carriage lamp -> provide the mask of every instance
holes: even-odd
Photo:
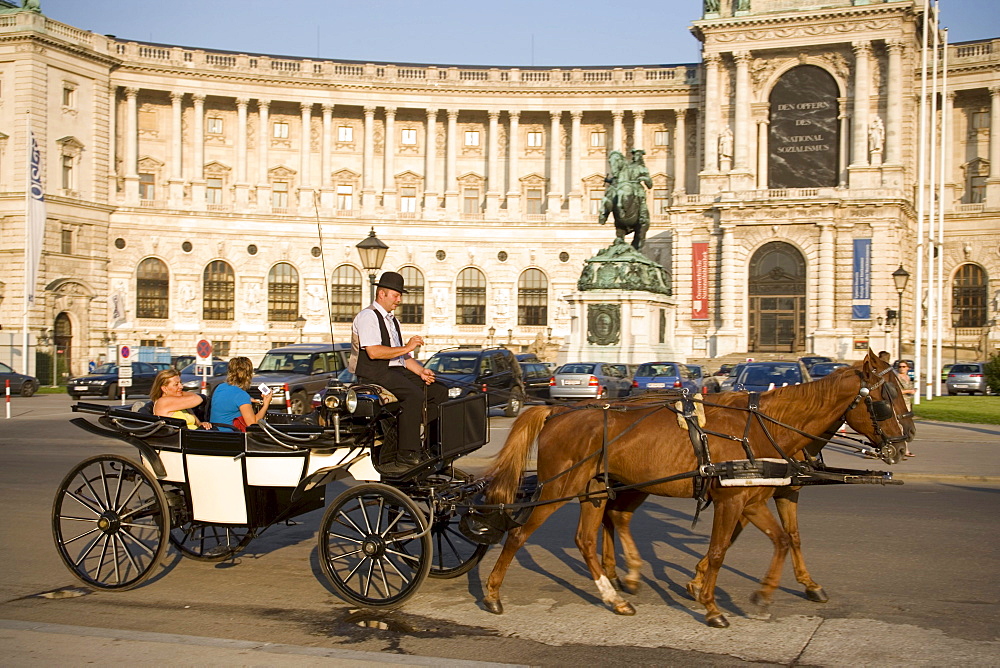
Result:
[[[373,227],[372,227],[368,236],[361,242],[356,245],[360,256],[363,268],[369,273],[369,277],[371,301],[375,302],[375,296],[376,274],[381,268],[389,247],[377,237]]]

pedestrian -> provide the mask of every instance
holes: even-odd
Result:
[[[916,391],[913,382],[909,376],[909,364],[905,361],[899,361],[896,374],[902,389],[903,395],[906,402],[908,411],[912,412],[912,398]],[[907,444],[904,456],[909,457],[915,456],[909,449]]]

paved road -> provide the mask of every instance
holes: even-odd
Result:
[[[504,590],[507,613],[498,618],[476,605],[496,551],[466,578],[427,582],[418,595],[398,613],[362,616],[316,587],[323,582],[315,555],[316,512],[295,527],[276,527],[253,544],[236,569],[191,562],[172,555],[161,574],[135,591],[116,593],[82,591],[56,559],[47,528],[51,494],[65,470],[90,453],[125,450],[67,426],[69,399],[43,396],[16,402],[15,419],[0,425],[0,505],[7,515],[0,525],[0,557],[6,566],[0,582],[0,636],[7,665],[96,662],[300,665],[385,663],[455,665],[468,659],[551,665],[736,665],[746,661],[778,665],[1000,665],[1000,589],[996,575],[1000,562],[993,538],[1000,529],[1000,427],[920,424],[919,439],[911,446],[917,456],[894,468],[907,484],[901,487],[841,486],[811,489],[802,503],[803,535],[810,569],[832,596],[823,607],[805,601],[788,570],[768,616],[745,603],[769,557],[769,545],[758,532],[748,532],[729,554],[720,581],[720,603],[734,625],[722,631],[703,626],[700,609],[682,591],[691,568],[706,546],[710,518],[691,531],[691,500],[654,500],[637,512],[635,531],[645,558],[644,589],[634,598],[637,617],[616,617],[602,607],[572,541],[576,508],[562,508],[536,536],[514,564]],[[835,449],[826,456],[830,464],[866,468],[874,463]],[[496,451],[511,420],[493,417],[493,440],[485,450]],[[480,455],[464,465],[475,470],[488,461]],[[68,598],[51,598],[43,593],[54,590]]]

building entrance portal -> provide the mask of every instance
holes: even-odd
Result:
[[[760,248],[752,257],[749,270],[750,315],[749,320],[749,352],[784,352],[795,353],[805,349],[805,290],[806,278],[804,257],[796,248],[784,242],[769,242]]]
[[[56,316],[54,327],[55,363],[57,383],[63,383],[73,375],[72,356],[72,324],[69,317],[66,313],[61,313]]]

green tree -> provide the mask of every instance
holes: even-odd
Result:
[[[989,389],[994,393],[1000,393],[1000,354],[994,354],[984,366],[984,374],[986,378],[986,382]]]

